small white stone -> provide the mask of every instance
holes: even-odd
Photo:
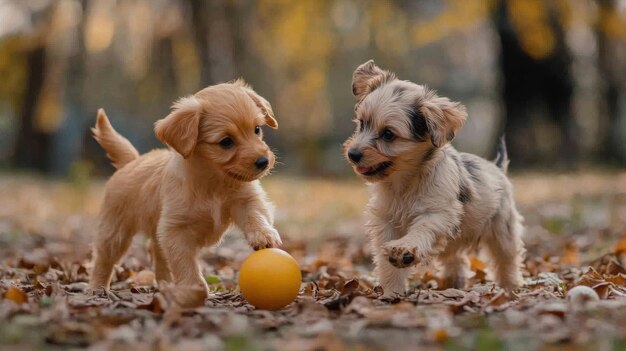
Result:
[[[585,307],[588,303],[592,301],[596,301],[600,300],[598,294],[591,288],[587,286],[580,285],[575,287],[568,291],[566,298],[568,302],[572,307],[576,309]]]

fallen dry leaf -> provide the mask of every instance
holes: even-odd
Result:
[[[436,329],[433,333],[433,337],[434,341],[441,344],[445,343],[448,339],[449,336],[447,330],[440,328],[441,329]]]
[[[509,302],[509,298],[506,292],[504,291],[500,291],[494,296],[489,300],[489,305],[492,306],[500,306],[508,302]]]
[[[7,291],[5,292],[4,297],[4,298],[17,304],[23,304],[28,302],[28,296],[25,292],[20,289],[16,287],[9,287]]]
[[[618,254],[622,254],[626,253],[626,236],[623,236],[616,244],[614,248],[614,252]]]
[[[483,271],[486,269],[486,266],[485,262],[474,256],[470,257],[470,269],[475,272],[480,270]]]
[[[0,349],[74,348],[147,350],[152,349],[229,350],[233,349],[304,350],[308,348],[368,351],[382,349],[402,351],[418,347],[430,350],[459,349],[503,349],[508,345],[528,345],[528,351],[546,349],[585,350],[600,338],[605,344],[620,345],[625,342],[626,308],[626,241],[622,232],[595,224],[586,225],[585,218],[602,218],[613,215],[602,212],[599,217],[585,213],[585,205],[596,210],[598,200],[614,206],[616,215],[612,220],[614,228],[626,227],[626,195],[601,200],[575,199],[573,203],[550,204],[560,213],[569,212],[569,206],[581,206],[573,225],[563,225],[560,234],[547,234],[542,226],[548,218],[541,203],[522,210],[527,222],[526,236],[525,285],[508,295],[491,281],[489,263],[476,256],[470,258],[470,276],[465,289],[445,289],[436,267],[421,267],[408,279],[409,293],[385,299],[371,260],[372,250],[363,234],[360,215],[363,204],[358,205],[350,227],[348,215],[337,220],[346,230],[324,229],[319,238],[303,237],[300,229],[308,226],[285,224],[293,219],[278,206],[277,223],[287,249],[299,262],[303,276],[301,293],[294,302],[281,311],[259,311],[243,300],[235,283],[242,260],[252,251],[242,235],[230,233],[221,245],[201,252],[199,263],[202,275],[210,286],[210,294],[201,307],[180,309],[175,302],[181,288],[173,284],[156,285],[145,243],[139,237],[114,270],[110,291],[88,289],[88,273],[91,268],[89,246],[93,236],[87,225],[81,226],[70,237],[59,229],[65,217],[43,221],[40,227],[23,231],[19,217],[0,217],[0,336]],[[575,303],[575,291],[586,289],[604,298]],[[320,206],[314,213],[323,213],[328,204],[309,204],[307,197],[302,206]],[[83,222],[95,219],[80,213]],[[9,302],[12,293],[21,303]],[[17,344],[3,345],[7,340],[18,340]],[[329,196],[326,201],[335,201],[337,197]]]
[[[570,242],[567,242],[564,248],[563,254],[561,256],[561,261],[563,264],[570,265],[577,265],[580,263],[580,259],[579,250],[574,243]]]
[[[608,298],[611,291],[610,289],[611,283],[607,282],[602,282],[591,287],[597,293],[601,300],[602,299],[606,299]]]

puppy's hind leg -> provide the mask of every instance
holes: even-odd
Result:
[[[172,296],[178,305],[185,308],[191,308],[203,305],[208,295],[208,287],[200,271],[197,260],[197,255],[202,245],[201,235],[177,225],[168,225],[165,220],[159,226],[159,230],[157,235],[158,247],[168,248],[162,251],[167,261],[167,265],[171,270],[173,280],[176,285],[176,289],[172,291]]]
[[[444,288],[450,288],[461,289],[465,288],[469,270],[469,261],[465,253],[453,243],[452,243],[450,247],[446,249],[443,253],[439,255],[438,259],[442,266],[443,272],[442,270]]]
[[[163,252],[156,239],[156,235],[154,235],[150,246],[150,250],[154,268],[157,282],[165,281],[166,282],[171,282],[172,278],[171,273],[167,264],[167,261]]]
[[[487,251],[490,256],[490,260],[494,276],[497,283],[504,289],[509,291],[523,284],[523,279],[521,271],[523,256],[525,251],[523,245],[522,239],[523,227],[521,221],[521,217],[514,209],[507,218],[503,218],[501,213],[497,215],[493,219],[490,230],[484,241]]]
[[[110,286],[111,274],[114,266],[120,259],[128,249],[132,240],[133,233],[118,226],[111,226],[106,221],[101,221],[98,230],[97,236],[94,245],[94,253],[95,259],[89,285],[92,290],[103,288],[107,291]]]

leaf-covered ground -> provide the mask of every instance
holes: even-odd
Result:
[[[113,295],[93,296],[85,294],[94,221],[102,194],[102,182],[87,182],[79,178],[72,182],[56,182],[23,176],[0,175],[0,349],[20,350],[81,348],[150,350],[154,349],[207,350],[471,350],[626,350],[626,174],[581,174],[577,175],[523,175],[514,177],[518,202],[527,224],[526,285],[509,297],[492,284],[480,252],[472,260],[473,276],[469,290],[440,290],[435,267],[420,267],[410,280],[411,291],[406,298],[390,301],[379,300],[381,291],[372,272],[370,253],[360,222],[367,195],[363,184],[353,181],[305,180],[274,175],[263,182],[277,208],[277,226],[286,243],[284,248],[300,262],[304,280],[299,298],[285,309],[277,312],[256,311],[240,297],[236,284],[238,266],[251,251],[239,233],[230,233],[219,247],[208,249],[201,255],[201,266],[213,292],[203,308],[183,311],[169,303],[168,290],[155,288],[144,238],[137,236],[131,249],[114,273]],[[586,294],[579,285],[590,287],[595,292]]]

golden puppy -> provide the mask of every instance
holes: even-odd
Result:
[[[218,243],[227,228],[232,224],[240,228],[254,249],[279,246],[282,241],[273,226],[272,208],[258,180],[269,172],[275,161],[274,155],[263,140],[262,125],[278,128],[270,104],[242,81],[238,80],[205,88],[194,95],[179,99],[168,116],[156,122],[155,133],[159,140],[170,146],[171,150],[159,149],[140,155],[130,142],[113,129],[102,109],[98,113],[97,122],[93,132],[96,140],[106,151],[117,170],[107,183],[94,246],[95,260],[90,282],[90,289],[109,288],[112,269],[129,247],[134,234],[141,232],[153,238],[155,242],[152,252],[157,282],[173,281],[176,285],[174,298],[179,305],[189,307],[201,305],[207,295],[207,288],[196,261],[196,256],[201,247]]]
[[[353,77],[353,92],[357,101],[355,109],[357,126],[355,134],[344,143],[345,155],[358,175],[370,184],[371,197],[367,209],[367,230],[372,241],[377,272],[386,296],[390,297],[405,293],[408,267],[436,259],[442,264],[445,281],[449,287],[464,288],[468,270],[467,252],[482,244],[491,256],[491,264],[496,281],[504,288],[509,289],[522,284],[521,266],[524,249],[521,237],[523,233],[522,219],[515,206],[512,187],[506,176],[508,160],[503,139],[500,145],[499,155],[495,162],[490,162],[474,155],[458,152],[449,143],[464,123],[467,116],[464,106],[436,94],[423,86],[397,79],[392,73],[380,69],[371,60],[356,68]]]

